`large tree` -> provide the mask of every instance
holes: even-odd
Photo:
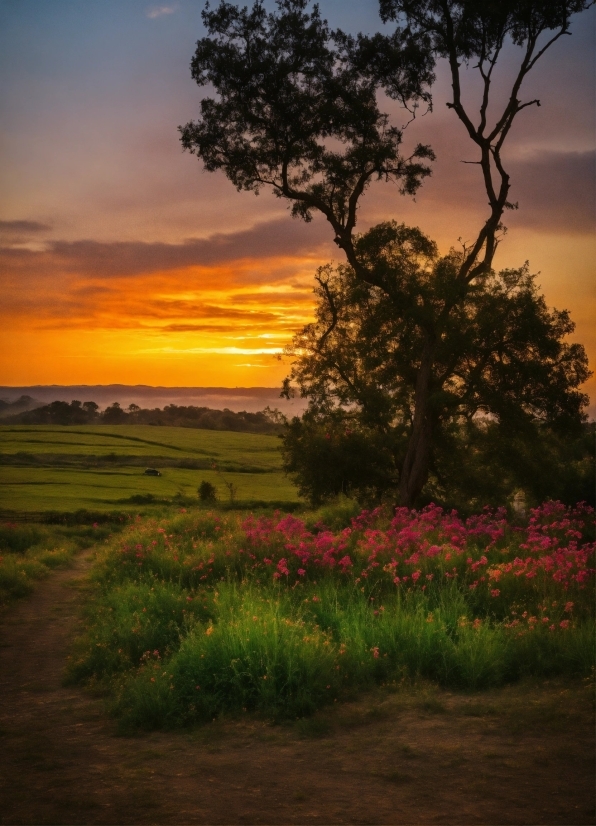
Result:
[[[316,319],[296,336],[293,345],[294,365],[287,383],[294,382],[311,403],[307,416],[289,423],[284,442],[284,463],[304,494],[314,502],[341,491],[374,501],[399,489],[411,437],[419,354],[424,345],[425,328],[435,325],[451,297],[466,253],[459,250],[440,257],[436,245],[417,229],[388,221],[354,240],[358,256],[384,280],[384,290],[361,281],[350,265],[320,267],[316,275]],[[527,266],[478,277],[442,323],[433,361],[429,420],[433,435],[428,460],[433,495],[462,504],[464,499],[480,505],[471,487],[486,501],[495,493],[502,498],[518,486],[542,492],[545,470],[558,472],[556,444],[558,432],[581,437],[581,412],[588,398],[577,389],[589,374],[585,349],[565,339],[575,328],[566,311],[549,310]],[[548,431],[551,457],[543,460],[537,486],[527,472],[541,464],[532,445],[543,444]],[[562,486],[552,478],[550,494]],[[529,444],[523,452],[518,451],[520,438]]]
[[[181,128],[183,146],[200,157],[208,171],[222,170],[238,189],[256,191],[265,186],[290,203],[293,215],[310,221],[314,210],[324,215],[358,282],[379,292],[386,304],[408,318],[416,345],[409,373],[409,421],[398,481],[400,503],[412,506],[428,479],[440,399],[442,343],[455,318],[461,318],[469,294],[490,277],[504,210],[515,206],[508,201],[510,182],[501,153],[518,113],[539,101],[520,99],[523,81],[547,49],[569,31],[571,15],[592,5],[584,0],[525,0],[518,2],[431,0],[381,0],[381,16],[398,23],[392,35],[353,36],[331,31],[315,7],[309,13],[307,0],[277,0],[278,12],[269,15],[259,1],[250,9],[239,9],[224,0],[217,8],[202,13],[209,36],[199,41],[190,69],[200,86],[212,85],[217,95],[202,100],[200,118]],[[379,108],[379,91],[385,92],[414,113],[419,104],[431,105],[430,90],[436,59],[446,57],[452,78],[453,100],[449,103],[479,151],[478,162],[490,209],[472,243],[465,247],[428,310],[429,290],[420,282],[415,298],[405,294],[383,249],[357,243],[356,226],[359,202],[371,180],[396,181],[404,194],[414,194],[430,170],[427,162],[434,157],[430,147],[418,145],[406,159],[401,153],[402,133]],[[508,37],[521,48],[521,62],[502,110],[488,123],[494,71]],[[462,102],[460,73],[467,67],[476,67],[483,81],[476,120]],[[336,323],[332,312],[328,329],[321,330],[317,348],[323,352]]]

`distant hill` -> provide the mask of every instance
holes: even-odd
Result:
[[[110,384],[106,385],[43,385],[12,387],[0,385],[0,398],[10,405],[24,396],[30,396],[37,406],[57,401],[71,402],[75,400],[96,402],[102,409],[117,401],[123,409],[134,403],[142,408],[163,408],[169,405],[205,407],[221,410],[225,408],[235,412],[259,412],[266,407],[277,408],[287,415],[300,415],[306,407],[306,400],[298,398],[290,401],[280,398],[280,389],[276,387],[227,388],[223,387],[172,387],[137,385]]]
[[[25,394],[13,401],[5,398],[0,398],[0,420],[27,411],[43,406],[44,402],[35,399],[28,395]]]

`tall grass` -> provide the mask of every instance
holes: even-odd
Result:
[[[15,599],[25,596],[33,590],[37,581],[46,578],[53,569],[69,565],[75,552],[107,538],[122,528],[123,524],[83,525],[54,525],[4,522],[0,524],[0,608],[4,608]]]
[[[527,529],[511,528],[500,513],[465,522],[438,509],[392,515],[380,511],[353,517],[350,527],[338,527],[348,519],[345,502],[337,515],[336,532],[325,529],[321,514],[302,520],[290,516],[258,517],[216,513],[180,514],[168,520],[139,522],[103,551],[94,574],[99,592],[89,612],[89,628],[72,659],[72,678],[99,681],[111,691],[115,712],[130,725],[150,727],[200,722],[224,713],[262,712],[277,717],[298,717],[368,686],[422,676],[448,687],[474,690],[499,685],[526,675],[588,675],[594,661],[593,544],[589,535],[591,514],[586,510],[537,509]]]

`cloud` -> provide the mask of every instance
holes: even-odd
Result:
[[[174,13],[178,10],[178,3],[173,3],[173,4],[157,6],[152,6],[146,10],[146,16],[150,19],[155,19],[166,15],[170,15]]]
[[[0,248],[0,261],[5,268],[48,269],[52,274],[58,271],[102,278],[133,276],[191,267],[211,266],[246,259],[257,259],[314,255],[331,237],[331,231],[321,222],[314,222],[310,225],[286,217],[258,224],[250,229],[228,233],[217,233],[202,239],[190,238],[179,244],[133,241],[102,242],[93,240],[67,241],[55,240],[48,243],[42,252],[20,249]]]
[[[24,220],[0,220],[0,243],[10,246],[27,245],[40,247],[40,243],[39,234],[46,232],[51,230],[51,226],[47,224],[36,221]]]
[[[283,353],[283,348],[278,347],[270,348],[245,348],[225,346],[223,347],[197,347],[179,348],[171,347],[151,348],[142,352],[169,353],[173,354],[177,353],[211,355],[275,355]]]
[[[513,156],[505,154],[503,164],[511,179],[510,201],[519,203],[519,210],[504,214],[505,224],[511,229],[523,227],[542,232],[581,235],[593,233],[595,224],[596,174],[596,153],[592,151],[574,151],[542,150],[527,152],[520,147]],[[486,213],[485,196],[478,166],[456,162],[453,155],[449,163],[438,167],[430,180],[425,183],[418,199],[420,209],[440,214],[439,210],[449,210],[452,216],[469,209],[481,216]],[[414,210],[411,204],[403,203],[406,213],[405,221],[413,220]],[[390,193],[381,193],[380,200],[384,207]],[[471,152],[461,160],[473,160],[476,156]]]
[[[51,226],[37,221],[19,220],[5,221],[0,219],[0,232],[5,233],[31,234],[44,231],[51,229]]]
[[[519,200],[520,211],[514,213],[512,218],[507,217],[506,224],[573,234],[585,234],[594,232],[596,213],[596,155],[595,151],[577,152],[543,151],[508,163],[512,180],[511,200]]]

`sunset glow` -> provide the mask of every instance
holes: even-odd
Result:
[[[196,116],[200,94],[187,69],[196,40],[203,35],[199,4],[188,2],[150,6],[137,0],[74,3],[25,0],[0,9],[3,133],[0,271],[3,295],[0,340],[0,385],[104,383],[205,386],[277,386],[289,370],[281,354],[295,332],[313,317],[313,274],[319,265],[340,257],[330,229],[319,217],[310,225],[291,219],[283,203],[264,190],[259,197],[238,191],[221,175],[204,173],[195,159],[181,151],[176,126]],[[542,107],[523,114],[509,150],[514,199],[521,209],[507,215],[509,230],[496,259],[499,267],[518,266],[528,259],[550,304],[569,309],[577,325],[576,336],[596,363],[594,204],[594,8],[576,21],[572,37],[554,46],[534,75],[531,92],[542,98]],[[439,71],[434,112],[408,126],[403,143],[430,142],[438,155],[434,173],[414,200],[400,196],[395,188],[377,184],[363,198],[359,229],[392,218],[422,227],[444,250],[473,234],[485,209],[476,166],[462,164],[472,152],[444,102],[449,92]],[[367,0],[347,16],[339,1],[320,4],[330,23],[354,30],[374,30],[378,25],[377,3]],[[586,387],[596,399],[594,378]],[[397,124],[404,115],[394,108]]]

